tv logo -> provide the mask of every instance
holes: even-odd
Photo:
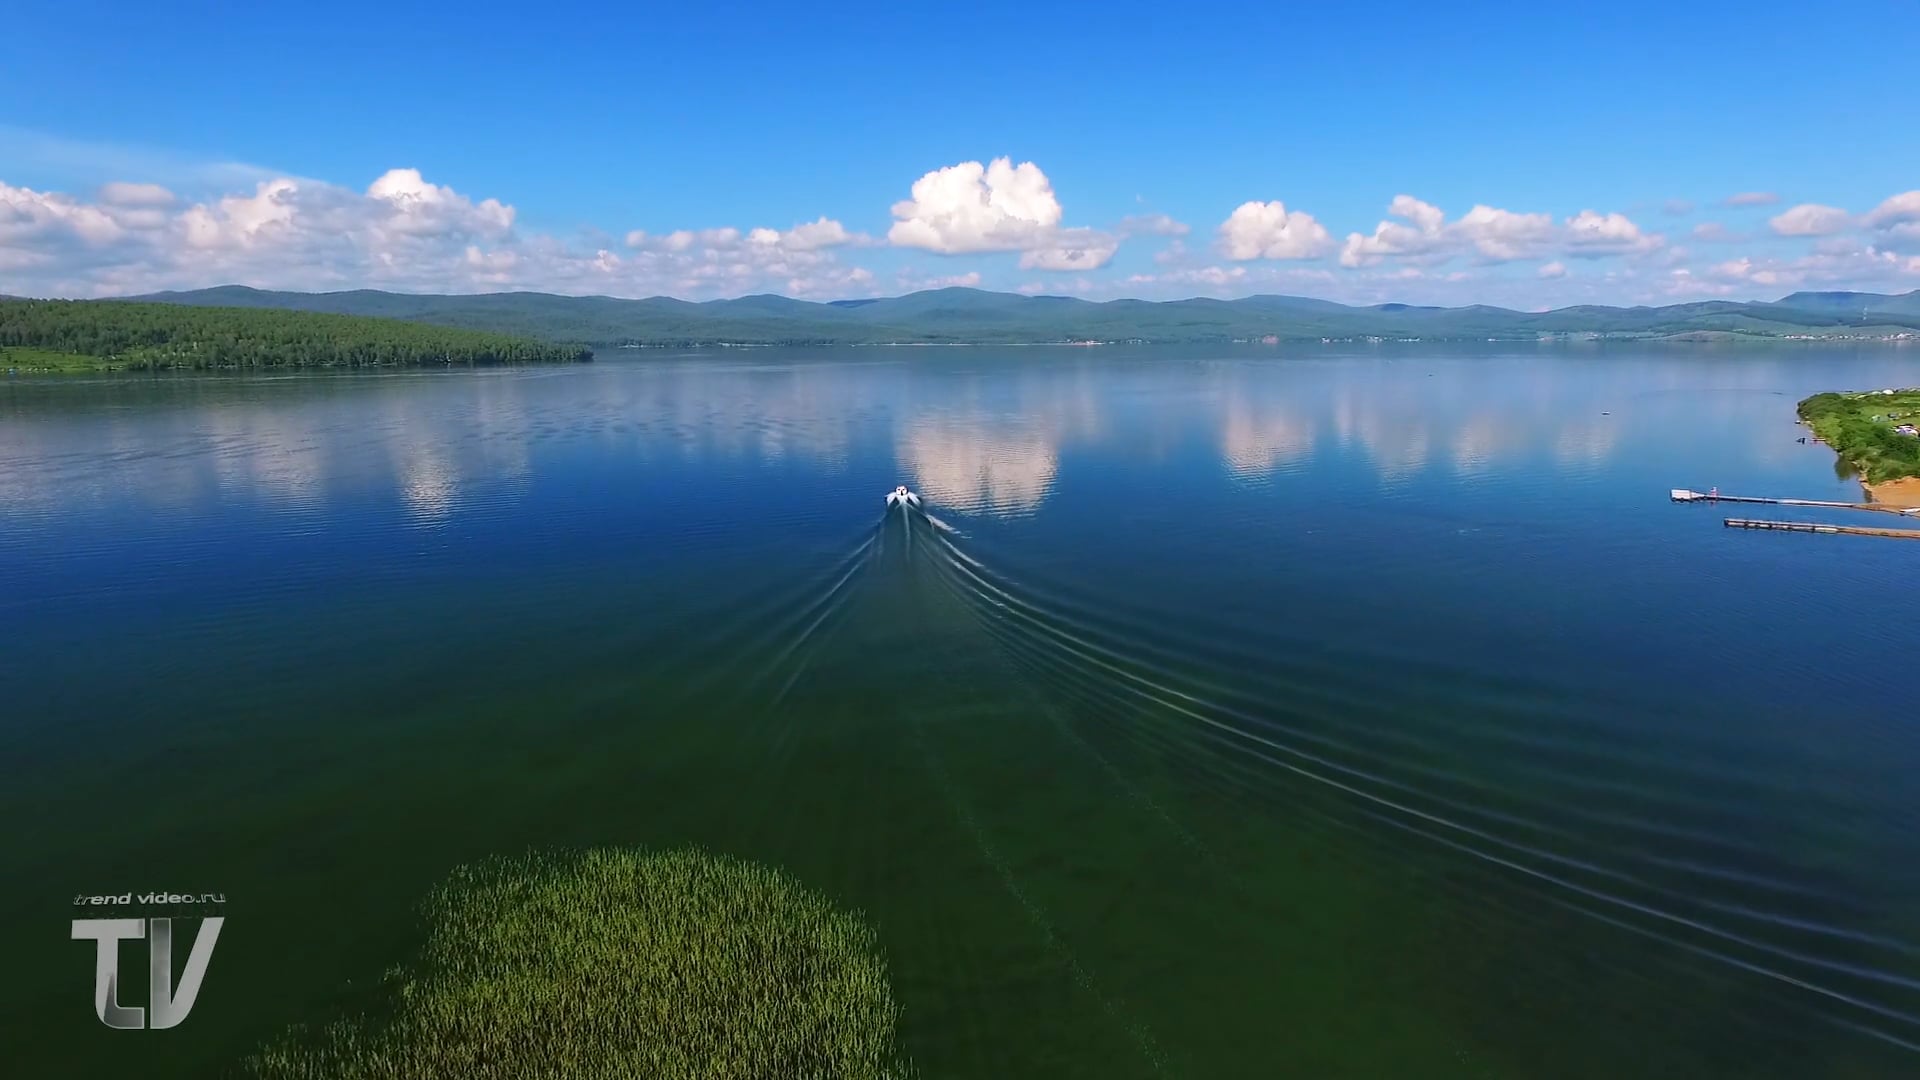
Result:
[[[124,1030],[173,1028],[184,1021],[194,1006],[225,917],[204,917],[194,940],[177,990],[173,983],[172,952],[173,918],[147,918],[73,919],[71,939],[96,941],[96,970],[94,986],[94,1005],[97,1017],[109,1028]],[[119,943],[124,941],[144,938],[149,941],[149,1007],[127,1006],[119,1004]]]

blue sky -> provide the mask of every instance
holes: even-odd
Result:
[[[622,295],[862,294],[951,280],[1095,296],[1293,292],[1344,298],[1545,305],[1778,295],[1797,287],[1920,288],[1920,185],[1919,94],[1898,42],[1920,33],[1920,6],[1867,0],[1832,16],[1775,3],[1357,5],[801,5],[723,10],[555,3],[425,10],[398,4],[263,5],[32,4],[9,12],[0,58],[10,86],[0,116],[0,291],[84,295],[231,280],[280,287],[375,286],[452,292],[518,286]],[[974,161],[982,177],[928,202],[912,192],[926,174]],[[944,199],[1009,204],[1001,216],[960,221]],[[1019,170],[996,199],[989,164],[1003,156]],[[1743,191],[1777,198],[1734,208],[1720,203]],[[790,235],[824,218],[840,230]]]

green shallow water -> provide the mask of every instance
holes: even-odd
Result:
[[[1896,683],[1920,632],[1880,612],[1920,551],[1895,542],[1722,530],[1712,509],[1667,504],[1668,487],[1851,499],[1827,451],[1798,444],[1792,402],[1817,389],[1915,382],[1906,351],[1448,351],[773,350],[598,363],[589,369],[416,376],[7,383],[0,391],[0,636],[5,648],[4,916],[18,934],[0,1055],[34,1075],[215,1076],[284,1025],[355,1007],[419,939],[411,906],[456,863],[537,845],[693,844],[778,865],[871,920],[887,953],[908,1052],[927,1076],[1898,1077],[1920,1058],[1920,831],[1910,789],[1920,745]],[[224,891],[228,923],[191,1019],[174,1031],[110,1032],[92,1017],[89,946],[66,939],[75,893]],[[924,493],[932,517],[884,512],[879,495],[899,481]]]

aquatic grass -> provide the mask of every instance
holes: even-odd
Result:
[[[296,1027],[247,1062],[253,1075],[284,1080],[315,1078],[702,1078],[886,1078],[912,1075],[895,1048],[896,1007],[872,929],[779,869],[695,850],[596,849],[577,853],[536,853],[460,867],[425,902],[429,937],[414,967],[389,972],[390,1016],[345,1020],[318,1031]]]
[[[106,372],[120,370],[127,365],[110,358],[34,348],[0,347],[0,374],[25,373],[29,374]]]

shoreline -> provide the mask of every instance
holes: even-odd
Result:
[[[1902,477],[1875,484],[1862,481],[1862,486],[1869,501],[1892,508],[1905,509],[1920,508],[1920,477]]]
[[[1891,510],[1920,509],[1920,437],[1914,436],[1913,418],[1920,413],[1920,388],[1885,388],[1877,390],[1827,391],[1800,400],[1795,410],[1798,422],[1807,428],[1814,443],[1828,448],[1839,457],[1841,476],[1851,475],[1860,483],[1866,501]]]

